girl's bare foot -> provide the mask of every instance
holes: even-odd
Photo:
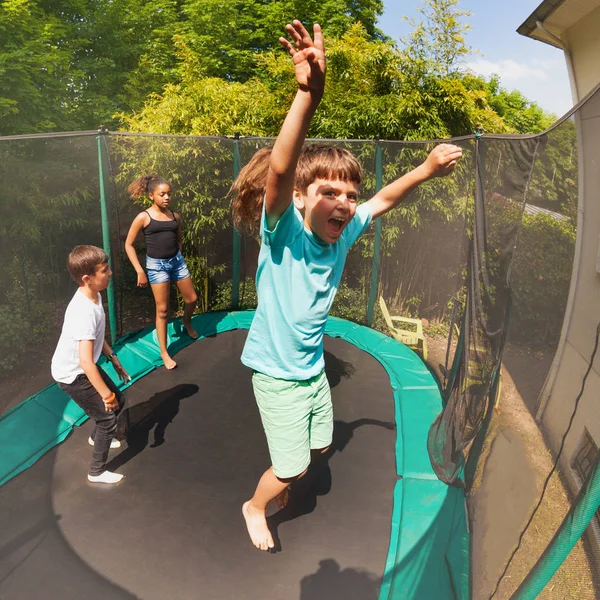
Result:
[[[198,339],[199,335],[195,330],[192,325],[190,321],[190,323],[183,322],[183,324],[189,337],[195,340]]]
[[[172,359],[168,353],[164,352],[165,353],[161,353],[161,357],[167,370],[171,370],[175,368],[178,364]]]
[[[246,501],[242,507],[242,513],[245,519],[248,532],[252,542],[256,548],[263,550],[268,550],[274,547],[273,539],[266,522],[265,512],[252,506],[251,501]]]
[[[277,505],[279,509],[283,509],[288,504],[289,498],[289,487],[286,487],[281,493],[276,496],[275,500]]]

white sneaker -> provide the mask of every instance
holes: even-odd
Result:
[[[115,473],[109,471],[105,471],[97,476],[93,476],[88,474],[88,481],[95,483],[101,483],[114,484],[119,482],[125,477],[121,474]]]
[[[112,449],[116,449],[121,448],[121,442],[115,438],[114,437],[111,441],[110,448]],[[88,443],[90,446],[94,446],[94,441],[90,436],[88,439]]]

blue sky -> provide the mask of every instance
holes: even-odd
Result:
[[[542,1],[540,0],[460,0],[456,8],[471,11],[471,16],[462,19],[472,26],[466,33],[466,44],[480,52],[465,59],[466,66],[478,74],[489,76],[494,73],[500,76],[502,87],[519,90],[529,99],[538,103],[544,109],[561,117],[572,105],[572,101],[566,64],[562,50],[517,34],[516,30]],[[407,35],[412,28],[401,19],[403,15],[419,19],[417,7],[422,5],[419,0],[384,0],[385,11],[378,25],[386,34],[397,40]]]

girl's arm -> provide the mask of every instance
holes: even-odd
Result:
[[[138,275],[137,287],[146,287],[147,283],[148,283],[146,275],[140,263],[135,249],[133,245],[140,231],[146,224],[147,213],[142,212],[136,216],[131,225],[125,242],[125,251],[131,263]]]
[[[326,65],[322,32],[318,24],[314,25],[314,41],[300,21],[294,20],[292,25],[286,25],[286,29],[293,41],[294,45],[284,38],[280,38],[280,42],[293,58],[295,73],[299,88],[295,98],[279,133],[271,154],[266,186],[265,205],[268,229],[273,229],[280,217],[288,207],[292,199],[296,167],[311,119],[323,95]]]
[[[369,202],[372,208],[373,220],[397,206],[420,184],[434,177],[449,175],[462,155],[460,147],[450,144],[440,144],[434,148],[427,158],[424,163],[380,190]]]

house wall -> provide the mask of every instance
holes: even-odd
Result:
[[[596,92],[595,96],[581,109],[578,116],[580,187],[580,212],[583,208],[583,224],[578,231],[582,244],[578,275],[575,288],[573,310],[566,338],[566,343],[551,393],[541,418],[544,431],[553,450],[557,451],[567,426],[593,349],[597,327],[600,321],[600,275],[598,271],[600,232],[600,92]],[[582,98],[600,82],[600,8],[598,8],[561,35],[570,51],[578,98]],[[586,428],[596,444],[600,448],[600,351],[589,377],[571,432],[566,441],[563,457],[565,474],[571,474],[573,491],[577,491],[580,484],[575,472],[570,468],[575,455],[579,448]]]
[[[600,36],[597,31],[600,24],[600,7],[598,7],[575,25],[563,33],[561,37],[571,52],[579,99],[581,99],[600,82]]]

